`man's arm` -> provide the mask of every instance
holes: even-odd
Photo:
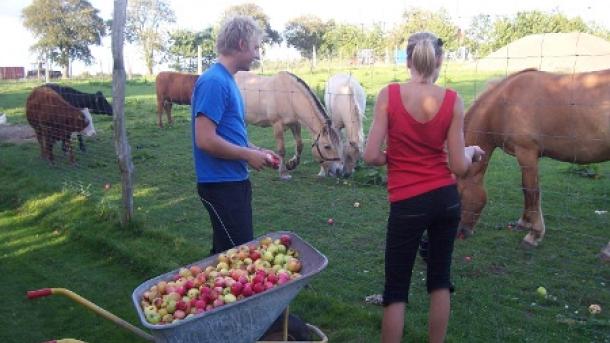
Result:
[[[260,170],[265,166],[270,164],[266,157],[266,152],[248,147],[242,147],[229,142],[217,135],[216,130],[217,125],[211,120],[204,115],[198,115],[195,120],[195,143],[198,148],[218,158],[233,160],[245,160],[254,170]]]

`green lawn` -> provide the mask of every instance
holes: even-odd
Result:
[[[139,325],[131,300],[131,292],[144,280],[208,256],[211,234],[209,218],[196,196],[191,154],[189,106],[175,106],[175,125],[159,130],[156,125],[154,82],[141,79],[128,82],[126,89],[126,120],[135,168],[135,222],[125,229],[118,225],[121,192],[110,117],[94,116],[98,136],[87,141],[87,153],[76,152],[78,164],[72,167],[56,145],[57,162],[52,168],[39,158],[38,144],[0,144],[0,275],[4,276],[0,286],[7,310],[0,324],[0,342],[36,342],[69,337],[91,342],[136,342],[140,339],[61,296],[27,301],[25,291],[46,287],[67,287],[135,325]],[[494,154],[486,179],[489,201],[473,238],[455,244],[453,277],[457,290],[453,297],[447,342],[610,342],[610,265],[601,263],[596,256],[609,239],[610,214],[595,214],[594,210],[610,210],[610,162],[593,166],[600,178],[584,177],[572,171],[569,164],[543,159],[540,174],[547,234],[540,247],[530,250],[519,247],[525,233],[508,231],[505,224],[518,218],[522,210],[521,179],[515,159],[498,151]],[[382,172],[361,167],[352,179],[316,178],[319,165],[311,160],[310,134],[304,131],[305,149],[301,164],[293,173],[292,181],[280,181],[275,171],[252,172],[255,235],[278,230],[292,230],[327,256],[330,263],[291,304],[292,312],[326,332],[331,342],[378,342],[382,308],[362,302],[365,296],[382,291],[384,237],[388,206],[385,187],[375,184]],[[427,296],[425,292],[425,265],[418,259],[415,269],[405,329],[405,342],[424,341],[427,336]],[[469,105],[492,75],[480,74],[458,65],[448,65],[438,83],[457,89]],[[388,82],[407,78],[403,67],[352,68],[368,93],[366,128],[370,125],[372,107],[377,91]],[[0,112],[6,112],[11,123],[26,123],[24,113],[25,98],[36,84],[29,82],[0,82]],[[321,95],[327,77],[339,69],[321,64],[316,74],[307,69],[293,70]],[[111,95],[110,80],[79,80],[65,83],[87,93],[100,90]],[[263,147],[274,147],[271,129],[248,127],[252,142]],[[595,302],[603,307],[601,315],[591,316],[586,309]],[[550,296],[544,300],[535,293],[538,286],[545,286]],[[295,146],[286,132],[287,152]],[[327,218],[334,218],[335,225],[327,225]]]

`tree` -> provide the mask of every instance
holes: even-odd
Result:
[[[324,22],[318,17],[311,15],[296,17],[287,23],[283,34],[288,45],[294,47],[305,57],[309,59],[313,58],[312,53],[313,46],[318,52],[323,42],[323,38],[327,31],[335,25],[333,21]]]
[[[22,14],[24,21],[24,26],[32,32],[37,40],[32,49],[49,58],[63,68],[63,76],[69,77],[70,63],[74,60],[80,60],[87,64],[91,64],[94,59],[89,48],[90,45],[101,45],[101,39],[106,33],[106,28],[104,22],[98,15],[99,10],[95,9],[88,1],[80,0],[34,0],[30,5],[23,9]]]
[[[222,19],[225,19],[232,16],[240,15],[251,16],[258,23],[260,28],[265,32],[265,36],[262,43],[271,44],[281,44],[282,39],[279,33],[271,28],[269,18],[264,12],[261,7],[255,4],[251,3],[244,3],[246,4],[237,5],[229,7],[223,14]]]
[[[465,44],[477,58],[484,56],[489,53],[491,48],[490,45],[494,24],[493,24],[491,16],[486,14],[480,14],[474,17],[473,17],[469,27],[465,33]]]
[[[531,11],[527,12],[518,12],[515,17],[502,17],[494,23],[494,28],[491,37],[491,51],[498,49],[512,42],[528,35],[542,33],[575,32],[590,32],[589,28],[580,17],[570,19],[559,13],[548,14],[538,11]]]
[[[400,45],[404,44],[410,35],[417,32],[428,31],[433,33],[443,40],[445,50],[449,51],[454,50],[459,46],[459,29],[456,25],[452,23],[451,19],[448,13],[444,8],[437,11],[430,11],[422,9],[414,8],[405,11],[403,15],[404,21],[390,36],[390,41],[396,45]]]
[[[168,50],[168,54],[169,60],[174,62],[170,66],[175,70],[179,71],[194,72],[197,70],[197,60],[198,46],[202,45],[202,55],[203,63],[206,67],[210,65],[216,56],[215,51],[213,32],[212,27],[209,27],[200,32],[184,30],[176,30],[170,34],[170,46]]]
[[[164,0],[129,0],[127,12],[126,39],[131,43],[136,43],[140,45],[147,69],[148,74],[152,75],[154,65],[162,61],[168,34],[164,29],[164,24],[175,23],[175,14],[168,3]]]

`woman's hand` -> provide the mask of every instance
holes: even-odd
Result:
[[[477,162],[481,161],[483,157],[487,153],[478,146],[474,145],[472,146],[467,146],[464,151],[466,157],[468,161]]]

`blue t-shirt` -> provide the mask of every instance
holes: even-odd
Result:
[[[192,119],[192,138],[195,169],[198,183],[205,183],[235,181],[242,181],[248,178],[248,168],[246,160],[229,160],[215,157],[196,147],[195,134],[195,120],[197,116],[204,115],[217,124],[216,132],[220,137],[233,144],[244,147],[248,147],[248,141],[244,105],[239,89],[231,73],[221,63],[215,63],[204,73],[197,80],[193,90],[191,103]]]

